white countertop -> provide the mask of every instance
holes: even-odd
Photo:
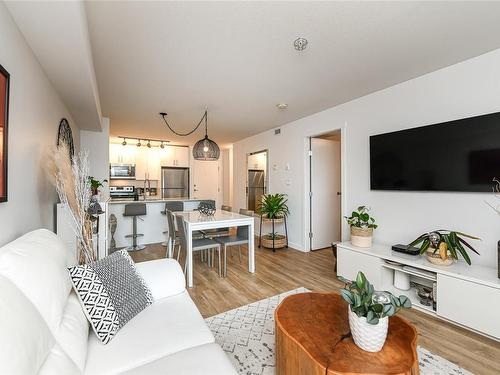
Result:
[[[149,197],[144,200],[140,199],[138,201],[134,201],[133,198],[119,198],[115,199],[111,198],[109,199],[108,204],[118,204],[135,203],[133,202],[142,203],[162,203],[175,201],[179,202],[195,202],[204,201],[204,199],[182,198],[163,198]]]
[[[337,244],[337,248],[342,248],[387,260],[393,261],[418,268],[466,280],[489,286],[495,288],[500,289],[500,280],[498,277],[496,268],[472,264],[470,266],[463,261],[457,261],[449,266],[438,266],[431,263],[427,260],[425,256],[415,256],[393,251],[389,245],[374,244],[369,248],[362,248],[354,246],[349,242],[344,242]]]

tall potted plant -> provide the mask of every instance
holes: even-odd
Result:
[[[354,341],[357,346],[366,351],[373,352],[377,352],[381,350],[386,340],[388,328],[388,318],[394,315],[402,308],[411,308],[412,304],[408,297],[403,295],[396,297],[389,292],[385,292],[375,291],[373,286],[366,278],[362,272],[358,272],[356,279],[347,285],[345,289],[341,289],[341,295],[348,304],[348,312],[350,329]]]
[[[271,221],[273,225],[273,231],[261,237],[262,244],[264,247],[271,248],[281,248],[286,246],[286,236],[278,233],[274,231],[274,223],[283,221],[289,214],[289,209],[287,203],[288,202],[286,194],[278,193],[276,194],[267,194],[262,196],[262,199],[258,206],[258,212],[261,216],[263,220]]]
[[[372,244],[373,230],[379,226],[375,223],[375,219],[371,217],[369,213],[370,209],[365,206],[359,206],[356,210],[352,212],[350,217],[345,217],[350,227],[351,235],[351,241],[352,245],[359,247],[371,247]]]

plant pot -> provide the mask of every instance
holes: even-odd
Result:
[[[381,318],[377,325],[368,324],[365,317],[359,317],[354,313],[348,305],[349,324],[352,336],[356,345],[363,350],[370,352],[379,352],[383,347],[387,338],[388,326],[388,317]]]
[[[352,227],[350,228],[351,232],[351,244],[354,246],[359,247],[368,248],[372,246],[373,231],[373,228],[364,228]]]
[[[286,236],[278,234],[275,238],[274,241],[274,248],[277,249],[286,247]],[[266,248],[273,248],[273,238],[268,235],[263,235],[261,238],[261,244]]]
[[[439,251],[434,248],[431,247],[427,249],[426,254],[427,260],[431,263],[440,266],[448,266],[452,264],[453,264],[454,260],[451,256],[451,254],[448,250],[447,254],[447,258],[443,260],[440,256]]]

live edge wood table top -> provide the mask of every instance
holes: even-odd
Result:
[[[331,293],[300,293],[286,298],[275,311],[276,329],[276,375],[313,375],[402,374],[419,375],[418,359],[416,349],[417,333],[415,327],[402,318],[395,316],[390,318],[387,340],[382,350],[377,353],[371,353],[364,351],[356,346],[351,337],[348,320],[347,304],[339,295]]]

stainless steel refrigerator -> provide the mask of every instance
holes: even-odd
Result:
[[[189,168],[166,167],[162,167],[161,172],[161,194],[162,198],[189,198]]]
[[[265,194],[265,175],[263,170],[249,169],[248,172],[248,185],[247,189],[248,199],[248,209],[256,211],[262,195]]]

